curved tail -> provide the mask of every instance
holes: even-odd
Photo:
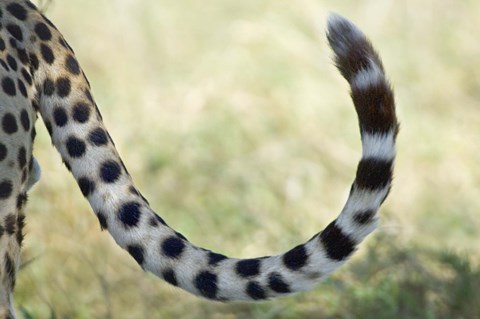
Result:
[[[241,260],[227,257],[195,246],[169,226],[151,208],[135,187],[107,131],[91,94],[89,85],[71,49],[61,35],[47,19],[38,14],[42,24],[32,25],[32,30],[37,30],[40,40],[32,44],[37,50],[30,54],[31,68],[38,95],[39,111],[64,162],[75,178],[83,194],[89,201],[103,228],[108,230],[119,246],[128,251],[143,269],[151,272],[170,283],[197,295],[216,300],[256,300],[270,298],[308,289],[331,273],[350,257],[358,244],[377,227],[377,211],[390,191],[395,154],[395,138],[398,130],[392,89],[386,79],[381,61],[364,34],[347,20],[334,14],[328,21],[328,39],[333,50],[338,68],[351,86],[351,94],[359,119],[363,151],[349,197],[340,215],[323,230],[308,241],[281,255]]]

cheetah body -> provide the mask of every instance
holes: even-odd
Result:
[[[393,93],[383,71],[382,63],[370,43],[358,29],[346,19],[334,15],[329,21],[328,38],[334,51],[338,68],[350,84],[352,97],[359,119],[363,152],[347,203],[339,216],[322,231],[306,242],[281,255],[243,260],[231,258],[194,246],[183,236],[167,225],[163,219],[152,211],[148,203],[135,187],[106,129],[90,91],[90,86],[74,55],[73,51],[53,24],[27,0],[0,0],[0,318],[14,318],[13,295],[23,233],[26,192],[40,178],[40,169],[31,152],[35,135],[34,124],[38,114],[42,117],[55,146],[99,220],[102,228],[108,230],[118,244],[132,256],[144,270],[150,271],[171,284],[206,298],[223,301],[236,300],[261,300],[308,289],[328,275],[350,257],[359,243],[378,226],[377,210],[389,192],[392,177],[397,129]]]

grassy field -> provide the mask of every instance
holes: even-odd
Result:
[[[177,0],[74,0],[54,2],[44,9],[70,43],[91,82],[95,98],[130,173],[155,210],[194,243],[237,258],[279,253],[311,237],[336,216],[347,196],[360,153],[359,132],[345,82],[332,65],[323,29],[329,11],[336,11],[355,21],[370,37],[380,52],[396,91],[401,128],[394,189],[382,209],[382,225],[350,263],[314,291],[260,304],[220,304],[197,299],[142,272],[127,253],[117,248],[107,232],[100,232],[99,223],[53,149],[42,122],[37,123],[38,137],[35,153],[43,169],[43,178],[30,195],[26,241],[15,299],[24,318],[377,318],[480,318],[480,141],[480,1],[419,1],[217,0],[213,1]]]

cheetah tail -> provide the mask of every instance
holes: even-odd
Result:
[[[362,135],[369,133],[372,135],[388,135],[390,131],[395,137],[398,132],[399,127],[396,118],[394,96],[391,86],[386,78],[383,65],[378,55],[370,42],[360,30],[352,23],[346,19],[336,14],[331,14],[328,21],[327,37],[331,47],[335,54],[335,61],[338,69],[351,86],[351,95],[359,118],[359,122]],[[369,146],[364,144],[364,148]]]
[[[354,25],[343,18],[333,14],[328,23],[328,38],[335,53],[338,67],[351,86],[351,95],[357,111],[360,125],[363,152],[351,190],[345,206],[339,216],[322,231],[303,244],[299,245],[283,254],[269,257],[246,259],[235,259],[194,246],[183,236],[167,225],[165,221],[153,211],[134,185],[103,123],[102,119],[90,92],[90,87],[71,49],[47,19],[42,26],[43,39],[55,39],[48,43],[42,42],[37,54],[41,56],[40,67],[36,67],[35,82],[40,89],[39,110],[50,132],[52,140],[99,220],[102,228],[108,230],[118,245],[127,251],[144,270],[150,271],[171,284],[206,298],[223,301],[234,300],[259,300],[285,295],[292,292],[307,290],[327,276],[350,257],[358,245],[377,226],[377,211],[390,190],[395,152],[395,139],[398,129],[395,113],[393,92],[385,77],[382,63],[367,39]]]

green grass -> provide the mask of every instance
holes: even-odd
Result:
[[[340,298],[343,294],[345,302],[341,309],[337,309],[340,318],[369,318],[374,313],[376,318],[429,318],[433,319],[448,318],[476,318],[480,313],[480,305],[478,301],[478,292],[480,288],[480,269],[472,263],[472,258],[451,251],[427,250],[417,247],[408,247],[384,243],[388,239],[383,237],[376,241],[377,245],[370,247],[364,260],[360,261],[351,267],[354,275],[340,291]]]
[[[395,185],[382,210],[382,226],[362,247],[353,261],[313,291],[261,304],[220,304],[201,300],[171,287],[140,270],[128,254],[117,248],[106,232],[101,232],[95,217],[50,144],[46,131],[39,120],[35,154],[43,169],[43,178],[31,193],[27,213],[27,237],[22,258],[26,263],[19,275],[15,299],[24,318],[411,318],[479,318],[479,292],[480,211],[480,44],[476,30],[480,30],[480,1],[328,1],[219,0],[206,2],[163,0],[115,1],[77,0],[66,3],[54,0],[46,13],[66,36],[90,80],[107,125],[136,183],[158,213],[196,244],[233,256],[248,257],[278,253],[310,238],[336,216],[346,199],[360,151],[356,120],[345,83],[333,66],[323,31],[328,11],[336,11],[350,17],[368,34],[380,52],[395,89],[402,129],[399,138]]]

